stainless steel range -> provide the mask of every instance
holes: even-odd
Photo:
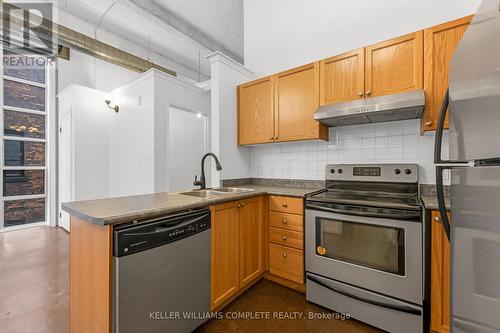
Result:
[[[307,300],[339,312],[349,313],[356,319],[391,332],[423,332],[423,234],[422,211],[418,190],[418,166],[414,164],[386,164],[382,165],[326,165],[326,190],[306,198],[306,272]]]

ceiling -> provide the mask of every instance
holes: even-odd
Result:
[[[221,43],[232,52],[243,59],[243,0],[153,0],[161,6],[174,12],[182,18]]]
[[[214,51],[220,51],[241,62],[243,57],[243,0],[81,0],[60,0],[57,5],[59,9],[83,20],[94,26],[94,31],[81,31],[100,40],[100,36],[103,29],[163,56],[170,61],[169,68],[193,79],[202,81],[210,76],[210,66],[205,56]],[[116,47],[121,47],[108,41],[102,40]]]

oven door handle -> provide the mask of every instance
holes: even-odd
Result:
[[[370,217],[379,217],[383,218],[400,219],[404,220],[408,218],[404,215],[392,214],[373,213],[355,212],[351,211],[347,212],[343,210],[335,209],[313,204],[307,203],[306,205],[306,209],[310,208],[308,209],[323,211],[336,213],[344,215],[352,215]]]
[[[420,316],[422,311],[410,307],[386,303],[374,300],[356,295],[350,293],[336,288],[330,285],[311,275],[307,274],[306,279],[311,281],[334,292],[353,299],[389,309],[407,313],[416,315]]]

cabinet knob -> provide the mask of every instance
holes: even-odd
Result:
[[[424,124],[427,126],[431,126],[433,122],[432,121],[428,121]]]
[[[270,140],[274,140],[274,136],[270,138]]]
[[[242,202],[241,205],[241,207],[244,207],[245,206],[245,202]]]
[[[358,92],[358,96],[362,97],[363,96],[363,92]]]
[[[435,216],[434,219],[435,222],[440,222],[440,217],[439,216]]]
[[[241,204],[237,204],[236,206],[237,208],[241,208]]]
[[[282,240],[286,241],[284,240],[287,240],[287,236],[283,236],[282,239]]]
[[[284,208],[288,207],[287,203],[283,202],[285,203],[282,203],[282,205]]]
[[[371,95],[371,91],[368,90],[368,92],[367,90],[365,94],[368,95],[366,96]]]
[[[284,253],[281,255],[285,258],[288,256],[286,255],[288,254]]]
[[[282,220],[282,224],[287,224],[287,220],[283,219],[285,220]]]

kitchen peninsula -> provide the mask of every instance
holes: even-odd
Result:
[[[211,213],[211,254],[210,265],[212,278],[206,280],[210,301],[207,311],[221,309],[260,279],[264,277],[298,290],[304,291],[303,250],[299,250],[291,242],[290,247],[271,244],[285,254],[279,257],[279,262],[269,256],[269,232],[270,216],[279,216],[284,222],[288,216],[296,231],[272,228],[279,231],[292,233],[298,237],[298,242],[302,246],[303,214],[303,198],[308,194],[315,192],[318,188],[297,187],[244,184],[237,188],[221,188],[228,192],[211,195],[208,191],[204,198],[200,196],[201,191],[161,193],[65,203],[61,207],[71,215],[70,268],[70,332],[111,332],[116,322],[114,316],[115,268],[113,260],[117,250],[114,232],[126,225],[137,226],[153,223],[162,217],[177,216],[209,208]],[[275,210],[273,215],[269,215],[269,210]]]

